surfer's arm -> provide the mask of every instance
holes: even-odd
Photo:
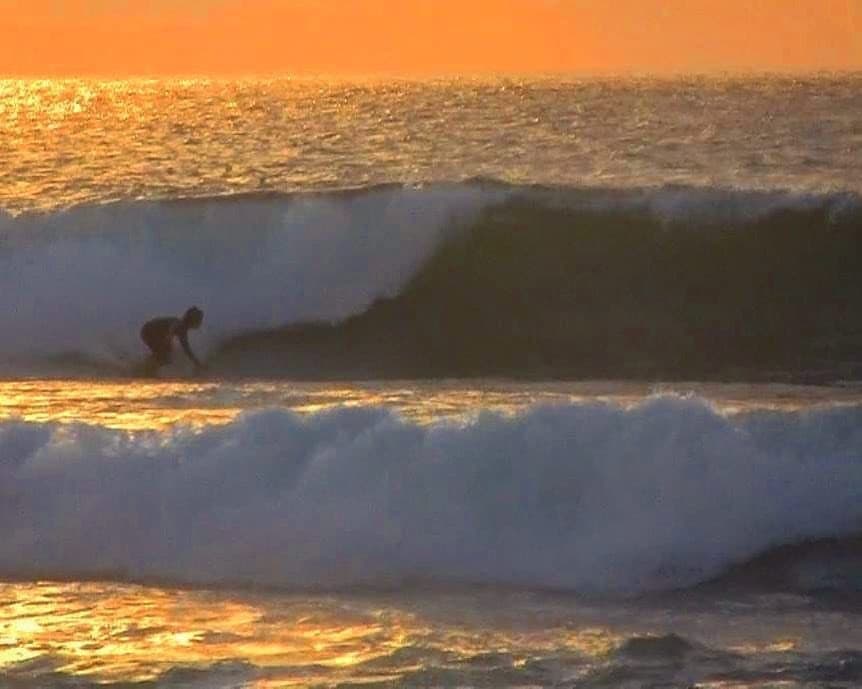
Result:
[[[195,355],[190,346],[188,339],[187,331],[180,331],[177,335],[184,352],[191,361],[198,367],[202,367],[201,363]]]

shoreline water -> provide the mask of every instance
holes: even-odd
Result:
[[[738,686],[851,687],[859,678],[858,655],[848,648],[859,644],[856,613],[816,606],[801,598],[768,596],[668,603],[591,602],[538,593],[488,591],[437,593],[310,596],[241,592],[177,591],[110,584],[44,584],[0,585],[0,599],[15,611],[20,645],[13,656],[0,656],[0,679],[11,687],[127,687],[131,683],[162,687],[188,686],[189,681],[212,688],[244,686],[359,686],[371,681],[385,685],[416,686],[457,681],[502,687],[553,686],[565,683],[589,687],[662,681],[684,686]],[[75,644],[83,637],[104,645],[104,652],[94,657]],[[737,624],[724,623],[730,613]],[[0,617],[0,628],[11,617]]]

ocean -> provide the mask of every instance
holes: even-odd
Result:
[[[0,82],[0,687],[561,687],[846,688],[862,683],[862,74],[805,76],[595,78],[34,80]],[[179,315],[195,303],[206,315],[189,339],[207,367],[199,376],[180,354],[154,378],[142,378],[141,324],[156,316]]]

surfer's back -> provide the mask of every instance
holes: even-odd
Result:
[[[150,337],[169,337],[177,331],[182,319],[175,317],[165,316],[167,317],[157,317],[146,322],[141,329],[141,337],[146,340]]]

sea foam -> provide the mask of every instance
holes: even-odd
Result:
[[[282,410],[248,413],[224,427],[136,435],[97,428],[4,422],[0,427],[0,571],[13,576],[108,576],[126,579],[300,587],[380,586],[412,581],[554,587],[586,593],[629,594],[694,585],[773,547],[808,539],[849,535],[862,529],[862,407],[840,407],[800,412],[756,412],[725,417],[697,398],[657,397],[629,409],[597,403],[535,407],[513,418],[484,412],[468,422],[418,426],[378,408],[341,409],[302,417]]]

